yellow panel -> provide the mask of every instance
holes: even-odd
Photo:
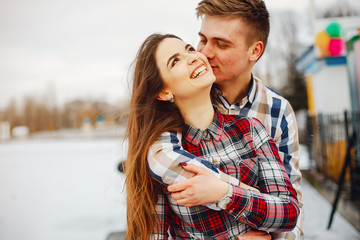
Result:
[[[315,116],[315,108],[314,103],[313,88],[312,79],[312,75],[306,75],[306,86],[307,90],[308,104],[309,115],[311,116]]]

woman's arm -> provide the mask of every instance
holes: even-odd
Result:
[[[250,201],[248,207],[250,211],[245,210],[243,214],[245,220],[251,222],[255,228],[272,232],[277,231],[287,231],[293,229],[296,225],[297,220],[300,210],[296,191],[293,187],[278,153],[277,147],[273,139],[263,135],[266,131],[265,128],[259,120],[254,118],[249,119],[251,126],[250,130],[256,158],[246,164],[246,166],[251,166],[252,161],[257,168],[258,180],[257,184],[261,193],[250,192],[252,201]],[[242,180],[251,177],[251,169],[241,168]],[[263,216],[266,221],[255,221]],[[248,173],[250,177],[246,177]]]
[[[280,159],[276,151],[276,147],[273,141],[269,140],[260,147],[256,152],[257,157],[253,160],[258,163],[258,172],[259,176],[258,183],[261,192],[248,191],[236,186],[232,186],[232,196],[231,201],[227,206],[226,211],[236,219],[257,229],[271,232],[278,231],[288,231],[293,229],[296,225],[299,208],[296,192],[292,186]]]

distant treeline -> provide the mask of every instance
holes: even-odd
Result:
[[[127,102],[120,102],[116,105],[112,105],[106,102],[96,101],[77,100],[68,102],[61,107],[53,106],[46,102],[37,101],[33,98],[29,97],[24,100],[22,104],[17,104],[13,99],[5,109],[0,110],[0,121],[6,121],[10,123],[10,128],[12,129],[17,126],[28,126],[30,133],[41,131],[53,131],[66,128],[80,128],[85,120],[86,119],[87,123],[94,124],[98,119],[102,119],[107,125],[120,124],[125,121],[128,106]]]

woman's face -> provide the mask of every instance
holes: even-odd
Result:
[[[156,54],[156,62],[165,86],[164,91],[169,93],[177,100],[188,98],[200,93],[200,91],[206,91],[210,92],[211,87],[215,80],[215,76],[207,59],[204,55],[198,52],[190,45],[183,42],[183,41],[176,38],[165,38],[159,45]]]

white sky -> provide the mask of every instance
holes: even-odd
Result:
[[[173,33],[196,46],[198,38],[197,33],[200,27],[200,21],[196,19],[194,9],[199,1],[189,0],[157,0],[153,1],[143,0],[120,1],[110,0],[14,0],[8,1],[0,0],[0,108],[6,106],[10,99],[22,100],[23,96],[40,96],[41,100],[45,95],[58,103],[78,98],[86,98],[104,100],[113,102],[128,96],[127,75],[129,65],[134,58],[137,50],[142,41],[150,34],[156,32]],[[305,13],[309,8],[310,0],[265,0],[271,15],[274,10],[287,8],[292,9],[296,7],[298,11]],[[335,0],[315,0],[316,5],[327,4]]]

